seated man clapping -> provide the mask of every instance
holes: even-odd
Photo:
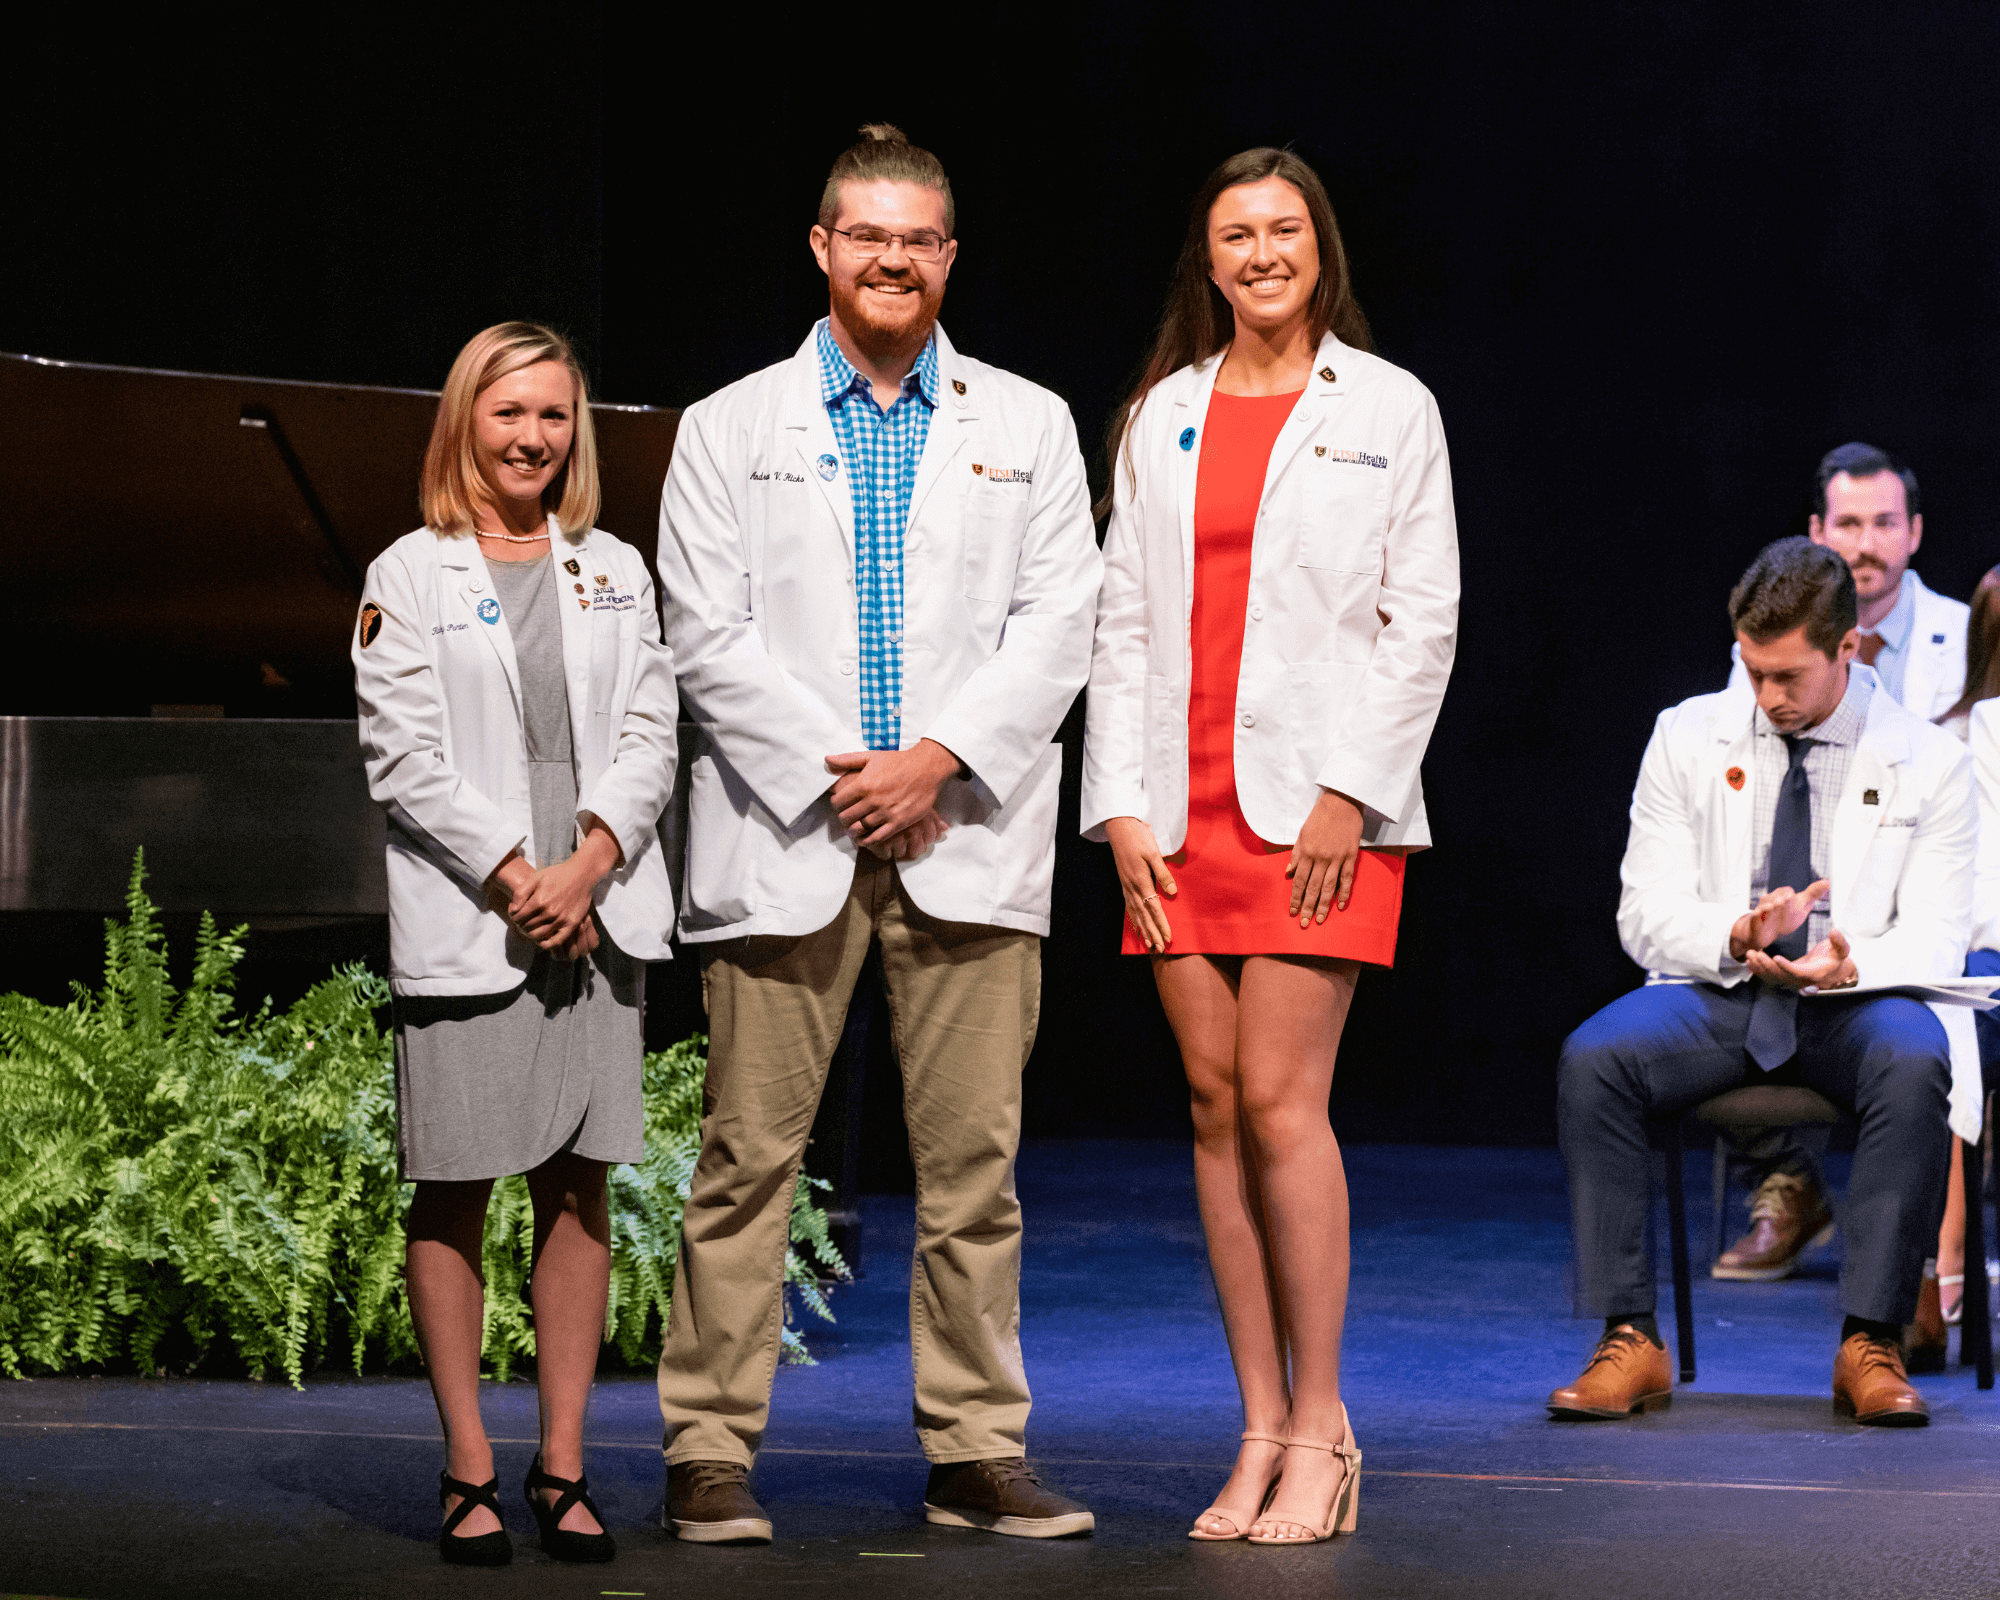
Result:
[[[1899,1333],[1915,1312],[1924,1261],[1936,1237],[1950,1146],[1946,1116],[1951,1054],[1939,1018],[1916,998],[1872,992],[1842,998],[1824,991],[1925,981],[1959,973],[1969,933],[1975,809],[1970,762],[1957,739],[1900,707],[1857,656],[1856,591],[1846,562],[1801,536],[1766,546],[1730,596],[1730,613],[1749,683],[1688,700],[1660,714],[1634,792],[1618,922],[1624,949],[1656,979],[1591,1016],[1565,1043],[1559,1066],[1559,1128],[1571,1190],[1580,1312],[1603,1319],[1604,1334],[1582,1376],[1547,1401],[1556,1417],[1617,1417],[1670,1402],[1673,1370],[1657,1329],[1650,1245],[1647,1122],[1743,1084],[1776,1081],[1807,1085],[1858,1119],[1839,1297],[1846,1317],[1833,1377],[1835,1408],[1865,1424],[1922,1425],[1928,1413],[1903,1368]]]

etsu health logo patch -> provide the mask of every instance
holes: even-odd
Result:
[[[497,624],[501,615],[501,608],[497,599],[489,596],[478,603],[477,613],[481,620],[489,625]]]
[[[837,457],[829,453],[818,457],[815,464],[816,469],[823,480],[831,481],[838,471],[840,463]]]
[[[1196,430],[1190,426],[1183,429],[1178,439],[1179,447],[1184,452],[1192,449],[1196,434]]]

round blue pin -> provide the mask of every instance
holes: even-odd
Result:
[[[1184,451],[1191,451],[1196,435],[1196,430],[1190,426],[1183,429],[1178,439],[1179,447]]]
[[[839,461],[837,457],[831,454],[823,454],[816,460],[816,468],[822,479],[830,481],[836,474],[839,469]]]
[[[479,602],[477,613],[481,620],[489,625],[497,624],[501,615],[500,603],[494,598],[488,597]]]

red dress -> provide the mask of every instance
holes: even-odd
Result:
[[[1251,831],[1238,802],[1233,767],[1235,712],[1251,571],[1252,538],[1272,447],[1299,394],[1239,398],[1215,392],[1208,408],[1197,472],[1189,709],[1188,831],[1182,850],[1167,858],[1179,893],[1161,900],[1172,934],[1169,953],[1312,955],[1392,966],[1405,868],[1402,852],[1362,850],[1348,906],[1303,930],[1288,911],[1292,882],[1285,877],[1291,846],[1268,843]],[[1123,952],[1146,954],[1144,941],[1127,916]]]

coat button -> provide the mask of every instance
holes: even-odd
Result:
[[[478,593],[482,591],[484,586],[482,579],[474,578],[470,583],[469,587],[471,592]]]
[[[1263,608],[1259,605],[1253,605],[1250,609],[1249,615],[1253,621],[1262,621],[1264,614]]]
[[[852,675],[855,670],[855,664],[851,661],[843,661],[840,665],[840,670],[843,675]]]
[[[1247,728],[1255,726],[1255,717],[1253,712],[1245,711],[1240,714],[1240,720],[1242,725]]]

